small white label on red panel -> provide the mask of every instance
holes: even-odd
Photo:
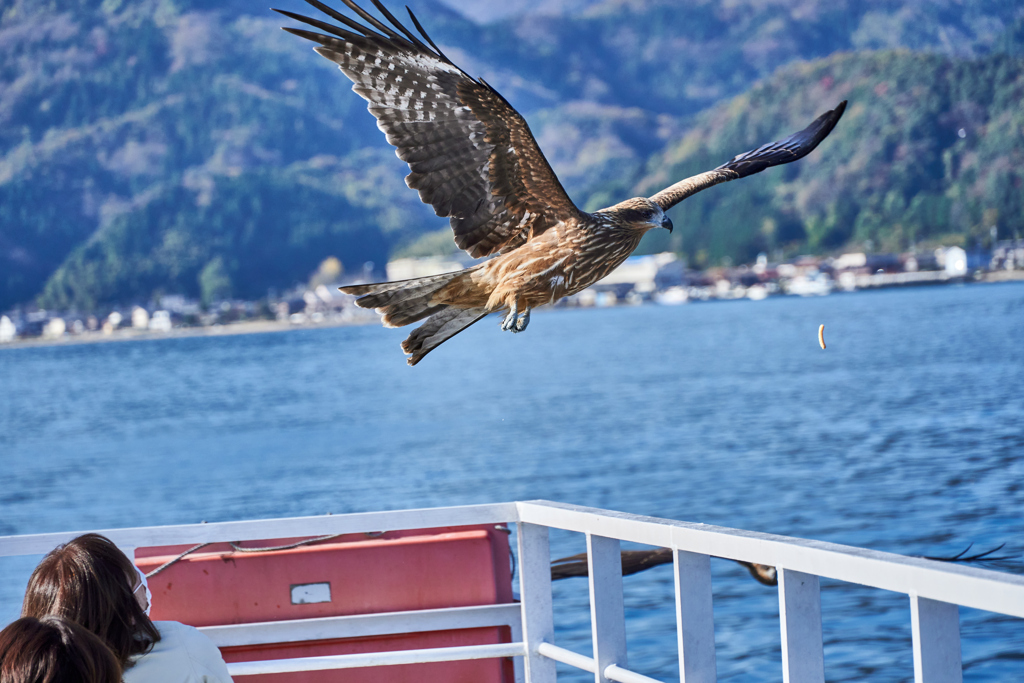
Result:
[[[291,604],[307,604],[331,602],[330,582],[324,582],[322,583],[301,584],[291,585]]]

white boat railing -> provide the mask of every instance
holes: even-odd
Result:
[[[686,683],[715,682],[716,670],[710,556],[774,566],[778,568],[783,676],[785,683],[824,683],[819,576],[909,595],[916,683],[962,682],[958,605],[1024,618],[1024,577],[970,567],[834,544],[540,501],[514,503],[252,521],[100,530],[129,554],[137,547],[491,524],[516,523],[521,603],[207,627],[201,629],[220,646],[250,645],[494,626],[510,627],[512,643],[234,663],[228,666],[232,676],[490,658],[514,657],[517,682],[554,683],[556,661],[593,673],[596,683],[657,683],[651,678],[628,669],[620,555],[621,540],[673,549],[680,679]],[[548,535],[551,528],[585,534],[588,552],[593,658],[555,645]],[[83,532],[0,537],[0,556],[42,554]]]

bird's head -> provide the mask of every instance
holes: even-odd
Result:
[[[638,229],[645,230],[657,228],[664,228],[672,232],[673,228],[672,222],[665,214],[661,207],[650,200],[642,197],[636,197],[620,203],[603,211],[614,215],[619,220]]]

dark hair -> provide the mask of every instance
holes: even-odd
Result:
[[[74,622],[53,616],[47,616],[40,620],[32,617],[24,617],[10,624],[0,632],[0,683],[121,683],[122,668],[114,655],[100,638]]]
[[[23,605],[22,616],[41,618],[47,615],[59,616],[76,622],[101,638],[114,654],[123,668],[128,668],[131,655],[148,652],[160,638],[160,634],[133,596],[132,589],[137,570],[131,560],[107,538],[97,534],[85,534],[51,551],[36,568],[30,578]]]

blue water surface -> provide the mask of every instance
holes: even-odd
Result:
[[[415,368],[407,368],[397,346],[406,332],[370,326],[231,336],[0,350],[0,535],[479,503],[541,498],[671,518],[824,540],[908,554],[953,554],[972,542],[981,549],[1007,542],[1004,554],[1024,558],[1024,285],[960,286],[663,307],[569,310],[537,314],[525,335],[502,334],[490,318],[450,341]],[[822,580],[826,670],[829,681],[912,680],[908,597]],[[780,681],[778,595],[730,562],[713,561],[719,675],[722,681]],[[671,567],[665,566],[625,579],[630,667],[663,680],[677,680]],[[966,681],[1024,681],[1024,622],[963,608],[961,616]],[[576,579],[556,583],[557,642],[580,652],[590,652],[587,582]],[[27,574],[38,558],[0,561],[0,625],[16,617]],[[567,533],[553,535],[554,557],[583,551],[583,539]],[[592,676],[560,667],[560,681],[586,681]],[[817,347],[817,327],[825,323],[828,350]],[[1013,560],[1000,568],[1024,572]]]

